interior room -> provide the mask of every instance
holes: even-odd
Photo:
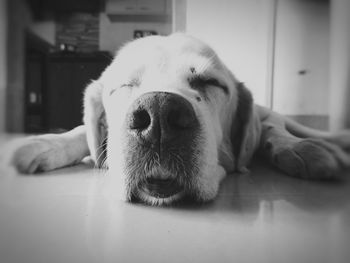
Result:
[[[246,170],[230,172],[221,183],[216,198],[210,201],[158,207],[122,200],[108,169],[97,169],[95,164],[87,158],[67,167],[27,175],[19,173],[9,161],[16,143],[29,136],[45,134],[62,134],[84,124],[84,96],[86,87],[98,80],[106,68],[113,62],[118,51],[133,40],[182,33],[193,36],[208,44],[238,81],[250,90],[255,103],[311,128],[335,134],[350,128],[350,32],[350,2],[340,0],[59,0],[0,0],[0,263],[34,262],[235,262],[348,262],[350,255],[350,180],[350,140],[343,156],[343,169],[331,180],[306,180],[289,176],[256,154]]]

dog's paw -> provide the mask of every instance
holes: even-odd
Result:
[[[310,139],[303,139],[294,143],[286,145],[277,150],[273,156],[273,163],[283,171],[290,175],[308,179],[328,179],[337,177],[341,169],[349,165],[350,156],[338,146],[322,140]]]
[[[12,148],[9,158],[10,164],[15,167],[18,172],[25,174],[30,174],[52,170],[57,168],[61,166],[63,156],[62,151],[64,151],[64,145],[62,141],[55,135],[48,135],[44,136],[40,136],[27,138],[17,141]]]

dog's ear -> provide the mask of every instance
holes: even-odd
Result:
[[[255,112],[253,103],[253,99],[251,94],[249,90],[245,87],[243,83],[238,83],[236,87],[237,89],[238,103],[232,124],[231,131],[231,138],[232,146],[234,154],[236,161],[236,170],[240,171],[244,171],[249,163],[255,151],[258,146],[259,141],[260,127],[258,121],[258,117]]]
[[[84,123],[86,128],[87,140],[91,156],[95,163],[97,167],[101,168],[105,165],[106,155],[107,131],[107,125],[105,117],[105,112],[102,101],[102,95],[103,85],[97,81],[95,81],[86,88],[84,96]]]

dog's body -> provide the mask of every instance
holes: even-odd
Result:
[[[31,173],[50,170],[74,164],[90,154],[98,167],[108,166],[111,176],[121,178],[124,186],[124,196],[126,200],[138,200],[151,204],[168,204],[186,197],[199,201],[213,200],[217,193],[220,181],[231,171],[244,171],[254,153],[258,151],[280,169],[290,175],[305,178],[333,178],[342,169],[350,166],[350,135],[346,132],[336,135],[311,129],[296,123],[265,108],[254,104],[250,92],[233,75],[220,60],[213,50],[198,40],[182,34],[175,34],[168,37],[153,36],[131,42],[123,48],[98,80],[93,82],[86,90],[84,101],[84,125],[64,134],[56,135],[42,135],[26,139],[13,155],[13,163],[21,173]]]

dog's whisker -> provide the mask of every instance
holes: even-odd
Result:
[[[105,160],[106,162],[107,157],[106,152],[107,154],[107,148],[105,147],[101,152],[97,158],[96,157],[96,162],[94,166],[95,169],[98,169],[99,168],[98,165],[100,158],[104,157],[102,158],[104,158],[101,163],[101,167],[103,167]]]
[[[105,156],[101,163],[101,167],[102,169],[106,169],[108,164],[106,164],[107,158],[107,156]]]
[[[96,169],[100,168],[99,166],[98,168],[99,159],[106,154],[107,150],[107,137],[106,136],[103,140],[102,139],[103,143],[97,147],[97,151],[102,150],[99,155],[98,155],[96,159],[96,163],[94,165],[94,169]],[[102,163],[104,162],[101,162],[101,168],[102,166],[103,167]]]
[[[96,148],[97,150],[104,149],[107,145],[107,141],[108,137],[105,137],[102,141],[103,143]]]
[[[173,169],[176,171],[185,171],[186,169],[185,170],[185,165],[183,160],[179,155],[174,152],[171,151],[170,153],[172,157],[176,160],[176,162],[172,162],[172,165],[176,166]]]

